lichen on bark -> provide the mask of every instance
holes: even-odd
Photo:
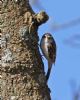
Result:
[[[48,15],[43,11],[37,14],[36,15],[30,6],[28,0],[1,0],[0,3],[0,99],[5,100],[50,100],[50,95],[46,81],[44,70],[44,67],[39,50],[39,46],[38,43],[39,39],[37,31],[39,26],[48,20]]]

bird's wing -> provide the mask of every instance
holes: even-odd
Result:
[[[54,44],[52,43],[54,42],[50,43],[50,45],[48,45],[48,52],[49,50],[48,54],[49,52],[49,57],[51,60],[51,62],[55,63],[56,55],[56,45]]]

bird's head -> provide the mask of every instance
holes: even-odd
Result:
[[[51,34],[49,33],[45,33],[42,38],[52,39],[53,38]]]

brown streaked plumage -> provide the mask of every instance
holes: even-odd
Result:
[[[55,64],[56,56],[56,44],[54,39],[50,33],[45,33],[42,37],[40,44],[41,49],[43,54],[48,61],[48,71],[46,76],[46,80],[50,79],[49,78],[52,66],[52,64]]]

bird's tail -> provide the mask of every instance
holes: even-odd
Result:
[[[48,69],[46,77],[46,81],[48,81],[50,74],[52,66],[52,63],[48,62]]]

